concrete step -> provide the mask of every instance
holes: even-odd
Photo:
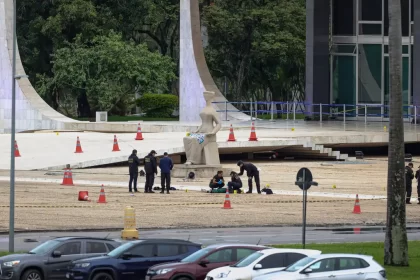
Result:
[[[338,159],[343,160],[348,160],[349,157],[348,154],[340,154],[340,158]]]
[[[324,153],[326,153],[331,156],[332,154],[332,148],[324,148]]]
[[[320,153],[324,153],[324,146],[322,145],[315,145],[314,149],[319,151]]]
[[[337,160],[340,159],[340,151],[333,151],[332,150],[331,155],[337,159]]]
[[[348,156],[347,161],[353,162],[357,160],[356,157],[349,157]]]

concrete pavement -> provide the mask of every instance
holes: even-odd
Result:
[[[255,227],[253,228],[230,228],[186,229],[154,230],[140,231],[140,238],[173,238],[190,240],[205,245],[220,243],[242,243],[271,245],[276,244],[296,244],[301,243],[302,231],[300,227]],[[352,228],[359,228],[356,226],[352,227],[320,228],[308,228],[306,236],[307,244],[312,243],[339,243],[362,242],[382,242],[384,239],[384,234],[383,227],[361,227],[361,232]],[[103,232],[54,232],[20,233],[15,235],[15,251],[26,251],[35,247],[39,244],[55,237],[66,236],[77,236],[104,237],[120,239],[120,231]],[[409,240],[420,240],[420,224],[412,224],[408,226],[408,236]],[[0,251],[8,251],[8,235],[0,235]],[[25,242],[25,239],[34,239],[38,242]]]

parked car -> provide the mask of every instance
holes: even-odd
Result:
[[[307,280],[316,279],[328,279],[363,280],[386,280],[386,270],[374,260],[372,256],[348,254],[323,254],[318,256],[312,256],[302,259],[294,264],[279,272],[274,272],[255,278],[255,280],[298,280],[303,279]]]
[[[167,263],[151,267],[147,273],[146,280],[170,280],[174,279],[183,280],[204,280],[207,273],[213,269],[233,264],[255,252],[269,248],[264,246],[240,244],[221,244],[217,245],[211,245],[198,251],[178,262],[172,263]]]
[[[188,241],[173,239],[146,239],[126,243],[104,256],[85,259],[74,262],[70,268],[68,275],[68,279],[81,280],[137,280],[144,279],[148,270],[151,266],[163,263],[181,260],[193,253],[201,249],[202,245]]]
[[[227,266],[212,270],[206,275],[206,280],[212,280],[220,278],[227,280],[233,279],[250,280],[264,274],[284,268],[295,262],[308,256],[321,254],[321,251],[316,250],[294,249],[266,249],[254,253],[241,261],[231,266]]]
[[[52,279],[50,280],[66,279],[67,268],[74,260],[101,255],[109,252],[118,247],[120,243],[116,241],[107,239],[82,237],[60,237],[45,242],[41,244],[27,253],[23,254],[14,254],[5,256],[0,258],[0,279],[19,280],[41,280]]]

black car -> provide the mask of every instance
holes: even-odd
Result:
[[[168,262],[178,261],[201,249],[202,245],[188,241],[173,239],[146,239],[126,243],[104,256],[90,258],[74,261],[69,273],[68,278],[75,280],[139,280],[144,279],[149,268],[155,265]]]
[[[61,237],[44,242],[32,250],[25,254],[14,254],[0,257],[0,280],[51,280],[66,279],[66,275],[68,268],[72,261],[88,257],[103,255],[113,250],[121,244],[116,241],[108,239],[79,237]]]

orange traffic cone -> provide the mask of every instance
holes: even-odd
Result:
[[[104,190],[104,186],[102,185],[101,187],[99,199],[97,202],[98,203],[107,203],[106,200],[105,192]]]
[[[114,137],[113,150],[112,150],[113,152],[120,151],[116,135],[114,135]]]
[[[92,201],[90,200],[88,195],[88,191],[80,191],[79,193],[78,200],[81,201],[90,201],[88,202]]]
[[[17,141],[15,141],[15,147],[14,156],[17,157],[21,157],[18,146]]]
[[[144,140],[143,136],[142,135],[140,123],[139,122],[138,127],[137,134],[135,140]]]
[[[258,141],[255,130],[254,122],[252,122],[251,131],[249,139],[249,141]]]
[[[61,185],[71,186],[75,185],[73,183],[72,175],[72,173],[71,169],[67,168],[66,167],[64,174],[64,176],[63,181]]]
[[[361,214],[361,210],[359,198],[357,193],[356,198],[356,199],[353,212],[355,214]]]
[[[232,123],[230,126],[230,130],[228,140],[226,141],[236,141],[233,130]]]
[[[78,136],[77,138],[76,149],[75,153],[83,153],[79,138]]]
[[[232,209],[230,200],[229,191],[227,187],[226,192],[226,194],[224,204],[222,208],[223,209]]]

